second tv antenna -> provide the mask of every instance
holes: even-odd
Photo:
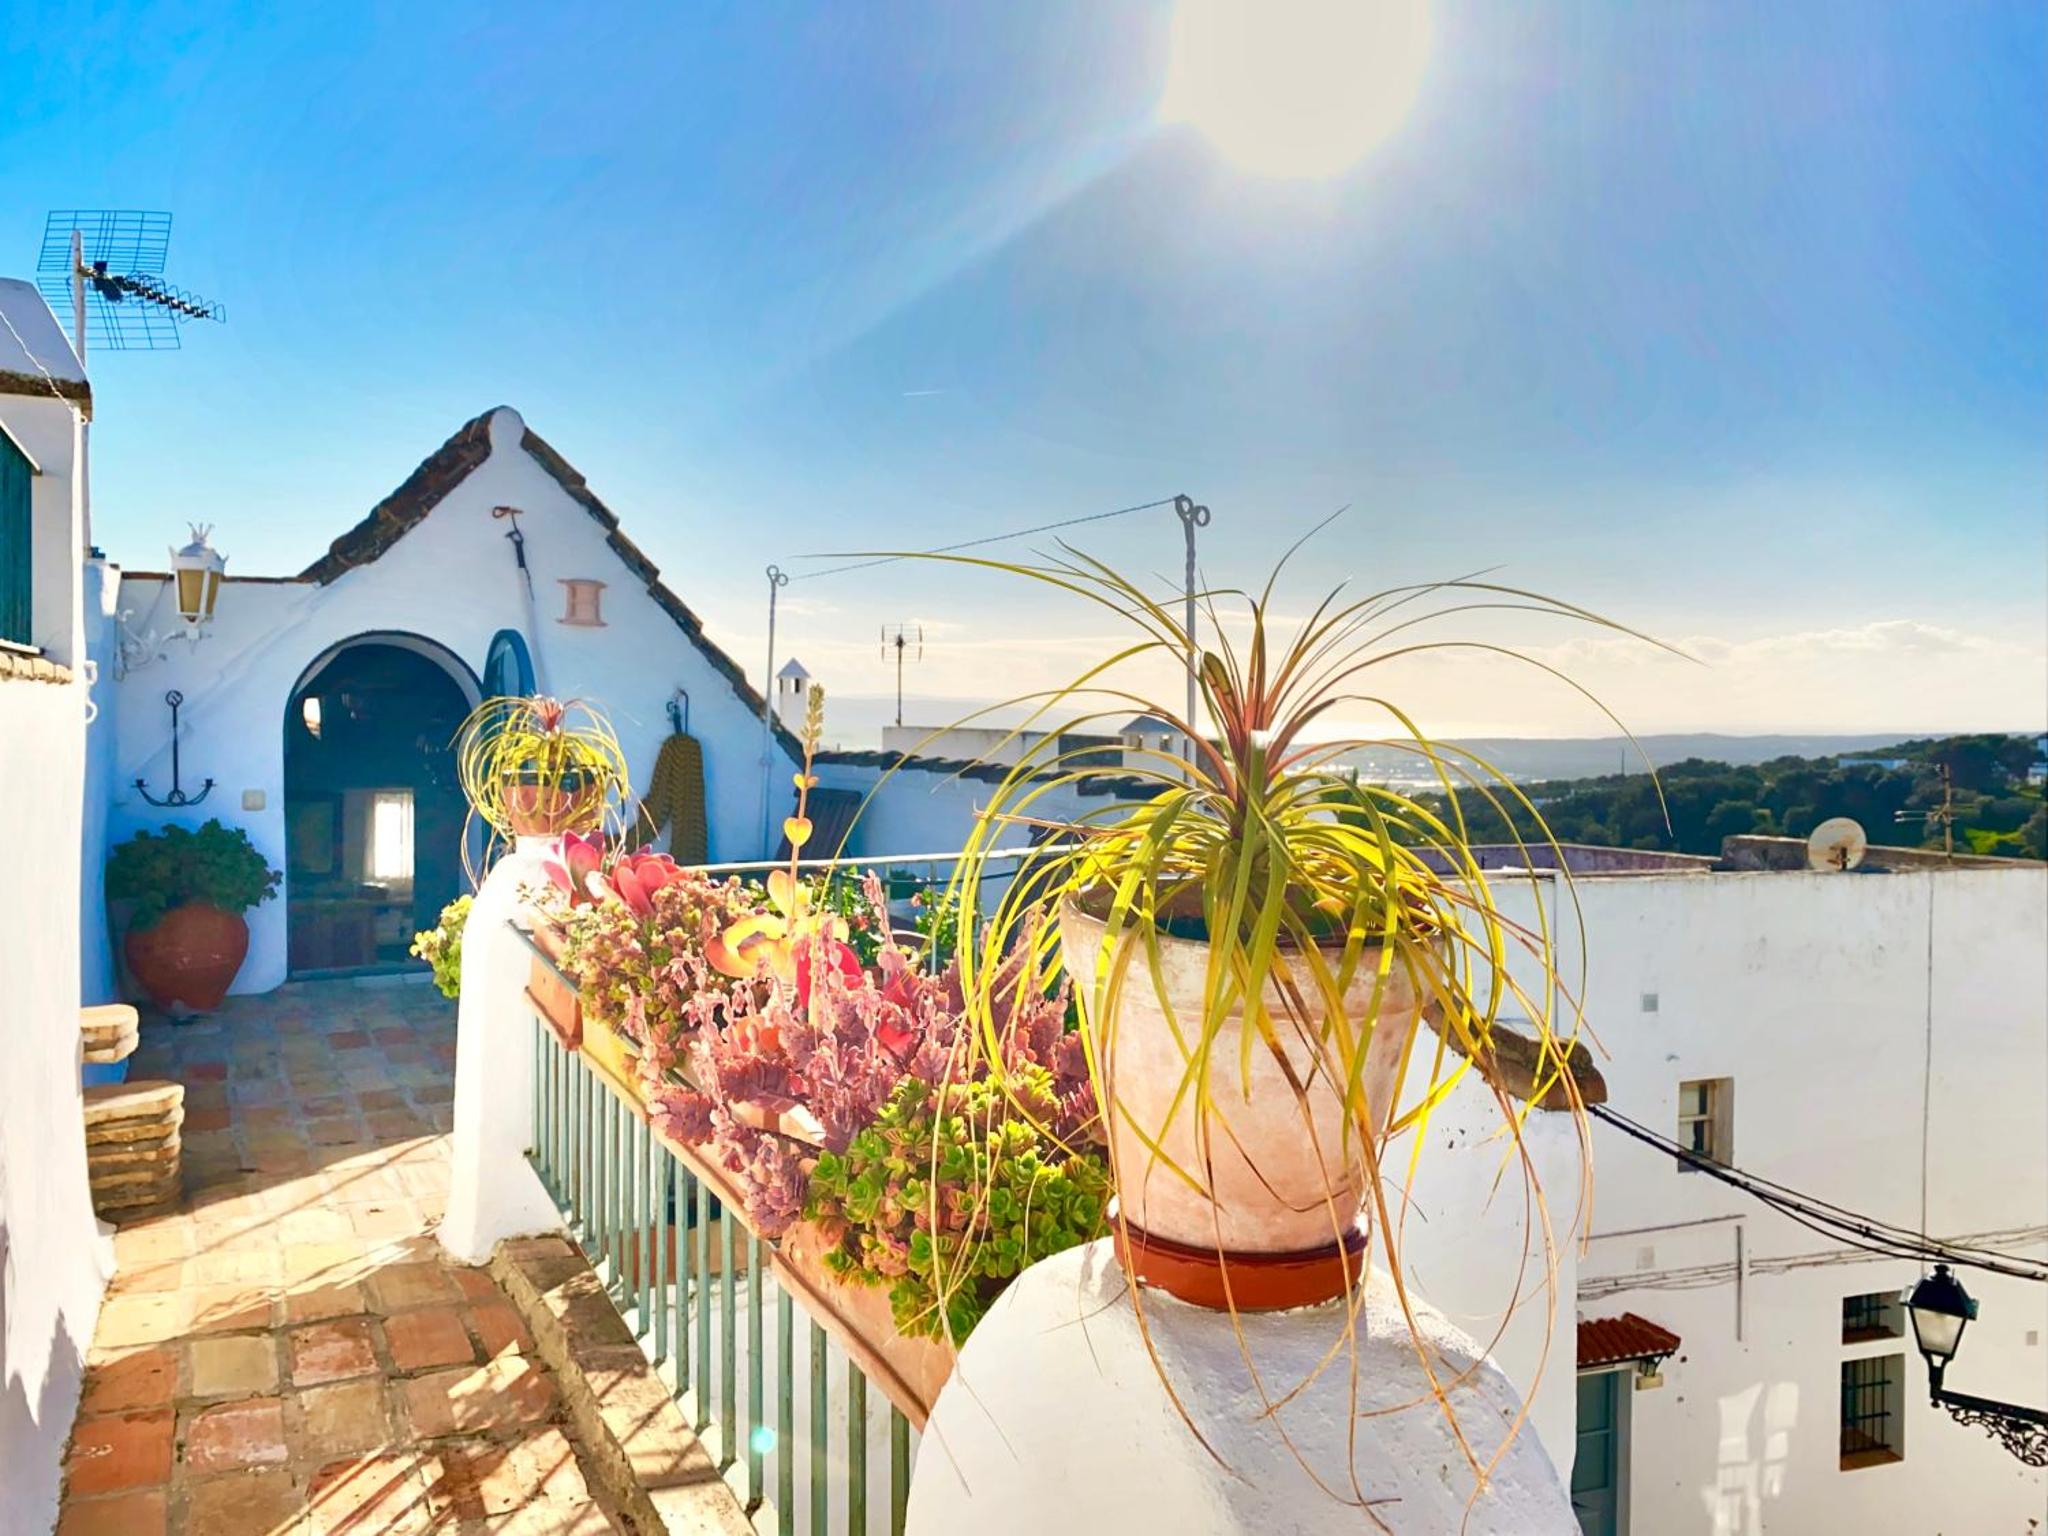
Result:
[[[923,639],[921,624],[910,622],[884,626],[881,633],[882,655],[886,661],[892,648],[895,656],[896,680],[896,701],[895,726],[903,726],[903,676],[907,650],[914,648],[916,652],[915,660],[922,661]]]

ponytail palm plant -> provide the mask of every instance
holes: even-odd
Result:
[[[1561,1101],[1580,1111],[1570,1069],[1580,1019],[1561,982],[1557,942],[1540,899],[1527,922],[1510,918],[1466,831],[1465,808],[1475,797],[1496,809],[1523,843],[1557,847],[1534,804],[1480,756],[1435,740],[1377,685],[1392,661],[1447,649],[1511,660],[1562,677],[1538,658],[1483,640],[1431,638],[1425,627],[1459,615],[1510,610],[1631,632],[1577,606],[1478,578],[1399,587],[1356,598],[1334,591],[1292,626],[1273,607],[1279,566],[1261,589],[1202,593],[1203,639],[1128,577],[1064,544],[1060,557],[1033,566],[956,556],[942,559],[1026,578],[1112,614],[1130,638],[1062,687],[1010,701],[1029,716],[988,758],[1022,748],[978,820],[954,875],[963,980],[978,1027],[968,1048],[1003,1061],[1010,989],[1035,984],[1001,962],[1021,939],[1036,946],[1042,986],[1063,967],[1080,1003],[1079,1035],[1107,1122],[1127,1268],[1140,1210],[1148,1227],[1176,1205],[1202,1213],[1230,1310],[1249,1289],[1232,1278],[1233,1251],[1288,1249],[1280,1236],[1320,1222],[1322,1245],[1357,1256],[1368,1230],[1405,1309],[1398,1188],[1414,1176],[1429,1119],[1465,1073],[1477,1068],[1528,1188],[1548,1270],[1555,1270],[1549,1222],[1520,1131],[1530,1103]],[[1135,711],[1164,723],[1171,739],[1104,762],[1099,746],[1063,747],[1061,733],[1028,734],[1050,715],[1068,732]],[[1495,1060],[1494,1033],[1509,1013],[1532,1038],[1534,1078],[1511,1091]],[[1412,753],[1424,790],[1367,781],[1346,764],[1363,749]],[[1039,842],[988,915],[970,897],[1007,870],[1023,829]],[[1191,656],[1197,711],[1122,678],[1135,669],[1185,685]],[[1347,1337],[1355,1324],[1362,1256],[1341,1261]],[[1265,1200],[1282,1220],[1246,1223],[1235,1208]],[[1168,1081],[1134,1090],[1139,1059],[1154,1074],[1164,1054]],[[1412,1072],[1420,1017],[1437,1037]],[[1388,1166],[1390,1141],[1409,1135],[1405,1170]],[[1305,1165],[1317,1187],[1306,1200],[1290,1175]],[[1279,1116],[1254,1112],[1278,1082]],[[1077,815],[1052,814],[1084,797],[1103,803]],[[1420,1351],[1438,1400],[1450,1411],[1427,1351]],[[1385,735],[1347,723],[1377,715]]]

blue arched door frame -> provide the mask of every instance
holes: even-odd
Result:
[[[482,676],[485,697],[529,697],[535,690],[535,676],[530,653],[524,638],[516,629],[501,629],[493,637],[489,645]]]

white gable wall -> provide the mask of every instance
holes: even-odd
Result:
[[[381,556],[327,584],[231,581],[223,587],[210,637],[195,647],[173,641],[165,659],[130,673],[119,685],[116,795],[109,835],[116,843],[137,828],[218,818],[245,829],[275,868],[285,868],[283,743],[285,710],[306,669],[329,648],[360,635],[397,631],[435,641],[480,672],[493,634],[509,627],[526,633],[544,691],[593,703],[609,717],[627,752],[637,787],[650,775],[657,747],[670,731],[664,705],[677,686],[691,693],[691,733],[704,743],[711,858],[728,860],[761,857],[762,732],[758,717],[606,543],[606,530],[519,445],[525,427],[515,412],[503,408],[492,417],[492,454]],[[268,991],[286,977],[285,907],[278,899],[250,914],[253,943],[235,990]],[[202,806],[177,812],[149,807],[131,786],[141,776],[158,796],[169,786],[168,714],[162,696],[170,687],[183,691],[183,781],[189,793],[210,775],[217,786]],[[566,578],[603,580],[603,628],[561,625]],[[519,507],[539,622],[532,625],[503,520],[490,515],[499,504]],[[165,614],[174,607],[162,580],[126,579],[120,602],[144,629],[153,603]],[[770,786],[775,834],[792,792],[789,762],[777,746]],[[215,542],[232,557],[233,520],[221,527]],[[244,809],[244,794],[261,796],[261,809]]]

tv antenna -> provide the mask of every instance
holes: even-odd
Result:
[[[173,286],[163,279],[172,221],[170,212],[131,210],[59,210],[48,213],[37,267],[39,288],[53,309],[72,314],[74,350],[82,364],[89,344],[108,350],[169,350],[181,347],[180,328],[193,319],[225,322],[225,307]]]
[[[1865,857],[1868,845],[1867,837],[1861,825],[1853,818],[1842,816],[1827,819],[1814,828],[1807,841],[1807,856],[1809,867],[1815,871],[1829,870],[1844,872],[1857,868]]]
[[[887,659],[891,650],[895,652],[896,680],[896,702],[895,725],[900,728],[903,724],[903,676],[906,652],[914,646],[916,651],[915,660],[922,661],[923,639],[921,624],[910,622],[884,626],[881,633],[883,659]]]
[[[1939,807],[1923,811],[1898,811],[1894,813],[1894,821],[1901,824],[1917,822],[1930,829],[1939,823],[1943,832],[1945,858],[1952,861],[1954,856],[1953,831],[1956,813],[1954,804],[1952,772],[1949,763],[1943,762],[1937,766],[1942,789],[1942,802]]]

